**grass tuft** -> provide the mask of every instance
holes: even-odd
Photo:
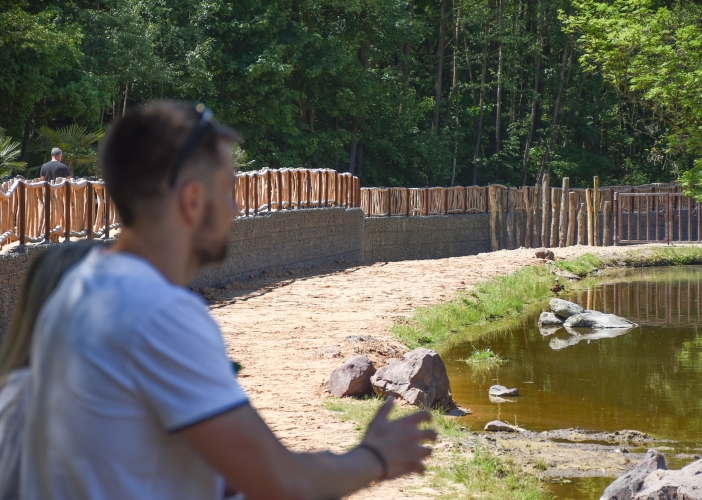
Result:
[[[497,367],[507,362],[507,359],[494,352],[489,348],[485,348],[484,350],[474,349],[472,353],[468,358],[459,360],[474,367],[486,369]]]

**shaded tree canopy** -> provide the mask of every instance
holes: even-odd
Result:
[[[0,127],[21,146],[21,160],[34,167],[47,159],[34,145],[40,128],[79,125],[89,131],[102,131],[128,108],[160,97],[205,102],[222,121],[240,130],[246,138],[244,146],[252,167],[331,167],[359,175],[364,185],[404,186],[535,183],[543,172],[571,178],[571,186],[588,185],[596,174],[603,184],[641,183],[674,180],[700,156],[699,126],[700,10],[689,3],[632,0],[266,0],[6,0],[0,4]]]

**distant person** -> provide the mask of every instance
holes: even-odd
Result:
[[[114,123],[100,147],[100,165],[107,188],[123,222],[120,237],[111,249],[95,248],[62,282],[45,306],[35,328],[31,356],[31,385],[20,488],[24,500],[149,499],[222,500],[226,484],[251,499],[329,499],[341,497],[373,482],[423,470],[423,460],[431,451],[420,443],[437,438],[434,431],[417,428],[431,416],[425,411],[394,421],[387,418],[393,403],[386,403],[371,423],[361,444],[346,453],[295,453],[284,447],[254,409],[236,379],[220,331],[202,299],[187,288],[199,267],[224,260],[236,206],[232,196],[234,179],[229,146],[239,138],[235,132],[216,123],[208,109],[160,101],[128,112]]]
[[[53,182],[58,178],[72,179],[72,175],[70,170],[67,165],[61,162],[62,156],[62,150],[56,147],[51,150],[51,154],[52,160],[42,165],[40,173],[42,180]]]
[[[36,258],[26,274],[10,326],[0,345],[0,500],[17,500],[18,495],[21,436],[26,417],[25,412],[28,393],[29,352],[33,328],[42,307],[66,271],[86,255],[93,243],[81,242],[51,247]]]

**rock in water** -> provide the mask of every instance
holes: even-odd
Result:
[[[647,452],[643,460],[631,471],[621,476],[608,486],[599,500],[634,500],[642,488],[647,477],[653,472],[660,469],[665,471],[667,468],[663,455],[652,449]]]
[[[595,329],[618,328],[630,328],[638,325],[624,318],[611,314],[607,314],[595,311],[587,311],[582,313],[571,316],[565,321],[564,326],[571,328],[590,328]]]
[[[639,500],[702,500],[702,459],[685,466],[680,470],[658,470],[651,473],[646,477],[640,492],[635,498]]]
[[[488,422],[485,426],[484,430],[494,432],[518,432],[520,429],[517,427],[498,420]]]
[[[375,393],[384,396],[390,395],[399,397],[414,405],[425,408],[441,406],[446,409],[455,406],[451,397],[449,381],[444,363],[436,352],[425,348],[419,348],[405,354],[401,359],[381,368],[371,379]]]
[[[494,385],[489,388],[489,396],[500,397],[510,397],[518,396],[518,391],[516,388],[508,389],[507,387],[500,385]]]
[[[540,248],[535,252],[535,256],[542,259],[549,260],[553,261],[555,258],[553,251],[550,250],[545,248]]]
[[[539,317],[538,324],[540,326],[550,326],[557,325],[559,326],[563,324],[563,320],[551,312],[542,312]]]
[[[347,360],[344,364],[333,371],[328,382],[328,387],[332,395],[339,397],[350,396],[361,396],[373,393],[373,388],[371,382],[372,375],[377,371],[367,356],[358,356]]]
[[[549,304],[551,311],[557,315],[562,318],[568,318],[574,315],[584,313],[585,309],[578,305],[572,302],[561,299],[555,298],[550,300]]]

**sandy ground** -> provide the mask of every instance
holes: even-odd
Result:
[[[222,329],[230,357],[239,361],[244,367],[240,380],[255,407],[280,439],[290,448],[300,451],[324,450],[343,451],[356,441],[358,435],[351,423],[341,421],[323,407],[324,387],[330,372],[348,357],[362,351],[377,362],[404,353],[404,348],[387,331],[396,319],[410,316],[415,308],[450,300],[456,291],[469,288],[478,282],[494,276],[508,274],[521,267],[543,262],[534,257],[534,250],[521,249],[447,259],[408,261],[359,266],[342,263],[309,270],[280,273],[267,273],[255,280],[232,284],[220,289],[206,289],[203,294],[211,301],[211,312]],[[355,499],[376,498],[428,498],[436,493],[425,485],[423,478],[415,476],[378,484],[351,497]],[[554,250],[557,259],[592,252],[612,257],[630,251],[625,247],[598,248],[577,246]],[[353,335],[370,335],[376,342],[348,342],[347,337]]]

